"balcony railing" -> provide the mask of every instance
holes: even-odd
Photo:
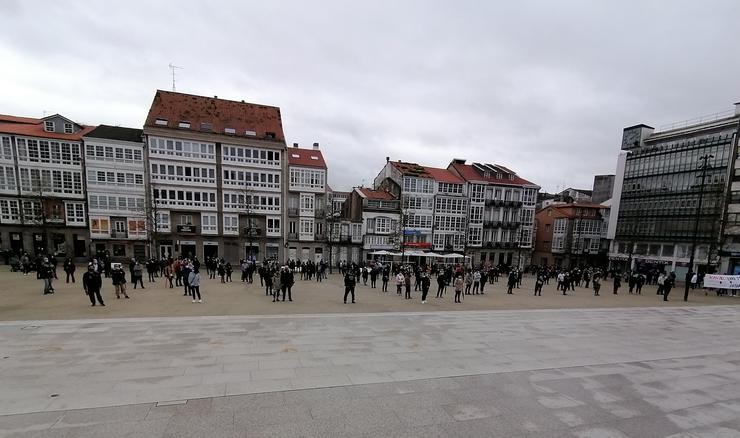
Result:
[[[298,208],[290,207],[288,209],[288,216],[298,216],[299,212],[299,210]]]
[[[298,238],[298,233],[288,233],[287,236],[288,239],[291,240],[297,240]]]
[[[120,239],[124,239],[128,238],[128,232],[126,231],[112,231],[111,233],[111,237],[114,238]]]

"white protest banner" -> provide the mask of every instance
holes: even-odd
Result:
[[[705,274],[703,281],[703,286],[706,288],[733,289],[740,289],[740,275],[727,275]]]

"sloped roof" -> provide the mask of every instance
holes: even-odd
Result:
[[[210,133],[225,134],[225,128],[234,129],[235,133],[229,136],[274,140],[284,142],[284,137],[280,109],[277,107],[224,99],[157,90],[145,122],[145,127],[180,129],[184,131],[205,132]],[[163,119],[168,122],[166,126],[155,124],[156,119]],[[190,128],[178,128],[180,122],[190,122]]]
[[[25,117],[16,116],[10,115],[0,114],[0,123],[8,122],[13,123],[22,123],[33,124],[40,123],[41,119]]]
[[[103,125],[99,125],[94,129],[84,136],[90,138],[108,139],[126,141],[130,142],[141,143],[143,130],[131,128]]]
[[[518,186],[523,185],[531,185],[536,186],[535,184],[518,176],[512,171],[505,167],[500,165],[495,165],[503,170],[508,171],[514,178],[497,178],[496,174],[492,173],[487,176],[475,169],[472,165],[456,162],[453,161],[448,168],[452,168],[456,170],[462,178],[468,181],[478,181],[504,185],[514,185]]]
[[[396,198],[390,193],[386,191],[376,190],[364,187],[361,187],[356,189],[362,196],[368,199],[377,200],[395,200]]]
[[[419,165],[420,164],[399,161],[391,162],[391,164],[405,176],[412,176],[433,179],[438,182],[443,182],[447,183],[460,184],[464,183],[464,181],[447,169],[443,169]]]
[[[71,134],[45,131],[43,125],[43,119],[35,119],[11,116],[3,116],[4,120],[14,119],[14,120],[4,122],[0,119],[0,133],[12,134],[16,135],[25,136],[47,138],[72,141],[80,141],[82,137],[94,129],[94,126],[89,126],[77,125],[83,127],[78,131]]]
[[[327,167],[321,151],[317,149],[308,149],[291,147],[287,149],[288,164],[292,166],[313,167],[326,169]]]

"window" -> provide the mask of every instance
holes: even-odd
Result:
[[[16,223],[20,222],[20,214],[19,205],[17,200],[0,199],[0,222],[5,223]]]
[[[155,120],[155,124],[158,125],[163,126],[167,126],[168,122],[166,119],[158,118]]]
[[[84,203],[73,203],[69,202],[65,203],[66,223],[68,225],[85,225],[84,208]]]
[[[483,213],[484,209],[483,206],[470,205],[470,211],[469,222],[472,223],[482,223],[483,221]]]
[[[114,224],[114,231],[118,233],[121,233],[126,232],[126,222],[124,221],[115,221]]]
[[[232,135],[236,134],[236,130],[233,128],[226,127],[225,129],[224,127],[224,133],[227,134]]]
[[[170,232],[170,212],[156,212],[156,227],[158,231],[163,232]]]
[[[110,234],[110,222],[109,218],[90,218],[90,229],[92,234]]]
[[[181,121],[178,125],[178,128],[186,129],[190,129],[190,122],[186,122]]]
[[[15,171],[14,167],[10,166],[0,166],[0,190],[15,191],[16,189]]]
[[[66,134],[70,134],[74,133],[74,128],[72,123],[68,123],[68,122],[64,124],[64,131]]]
[[[204,234],[217,234],[218,230],[217,219],[217,214],[211,214],[201,213],[201,232]]]
[[[318,170],[298,168],[291,167],[289,175],[289,182],[290,188],[294,190],[307,189],[315,189],[323,191],[325,187],[325,170]]]
[[[391,221],[391,219],[386,217],[376,217],[375,220],[375,233],[380,234],[387,234],[393,232]]]
[[[480,184],[471,184],[470,189],[470,195],[471,201],[476,202],[483,202],[485,194],[485,187]]]
[[[182,214],[184,215],[180,215],[180,219],[179,224],[182,225],[191,225],[193,224],[192,215],[186,214]]]
[[[301,238],[313,238],[314,224],[314,219],[301,218],[299,222],[299,232]]]
[[[223,216],[223,233],[231,235],[239,235],[239,215],[225,214]]]
[[[270,235],[279,235],[280,233],[280,219],[278,218],[270,218],[268,217],[266,221],[267,221],[267,234]]]
[[[55,122],[53,121],[45,121],[44,124],[44,130],[48,132],[54,132],[55,130]]]

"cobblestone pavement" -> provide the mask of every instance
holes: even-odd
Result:
[[[314,315],[151,318],[68,321],[0,322],[0,436],[21,437],[352,437],[364,436],[565,437],[740,437],[740,344],[736,335],[740,326],[740,308],[733,306],[696,307]]]

